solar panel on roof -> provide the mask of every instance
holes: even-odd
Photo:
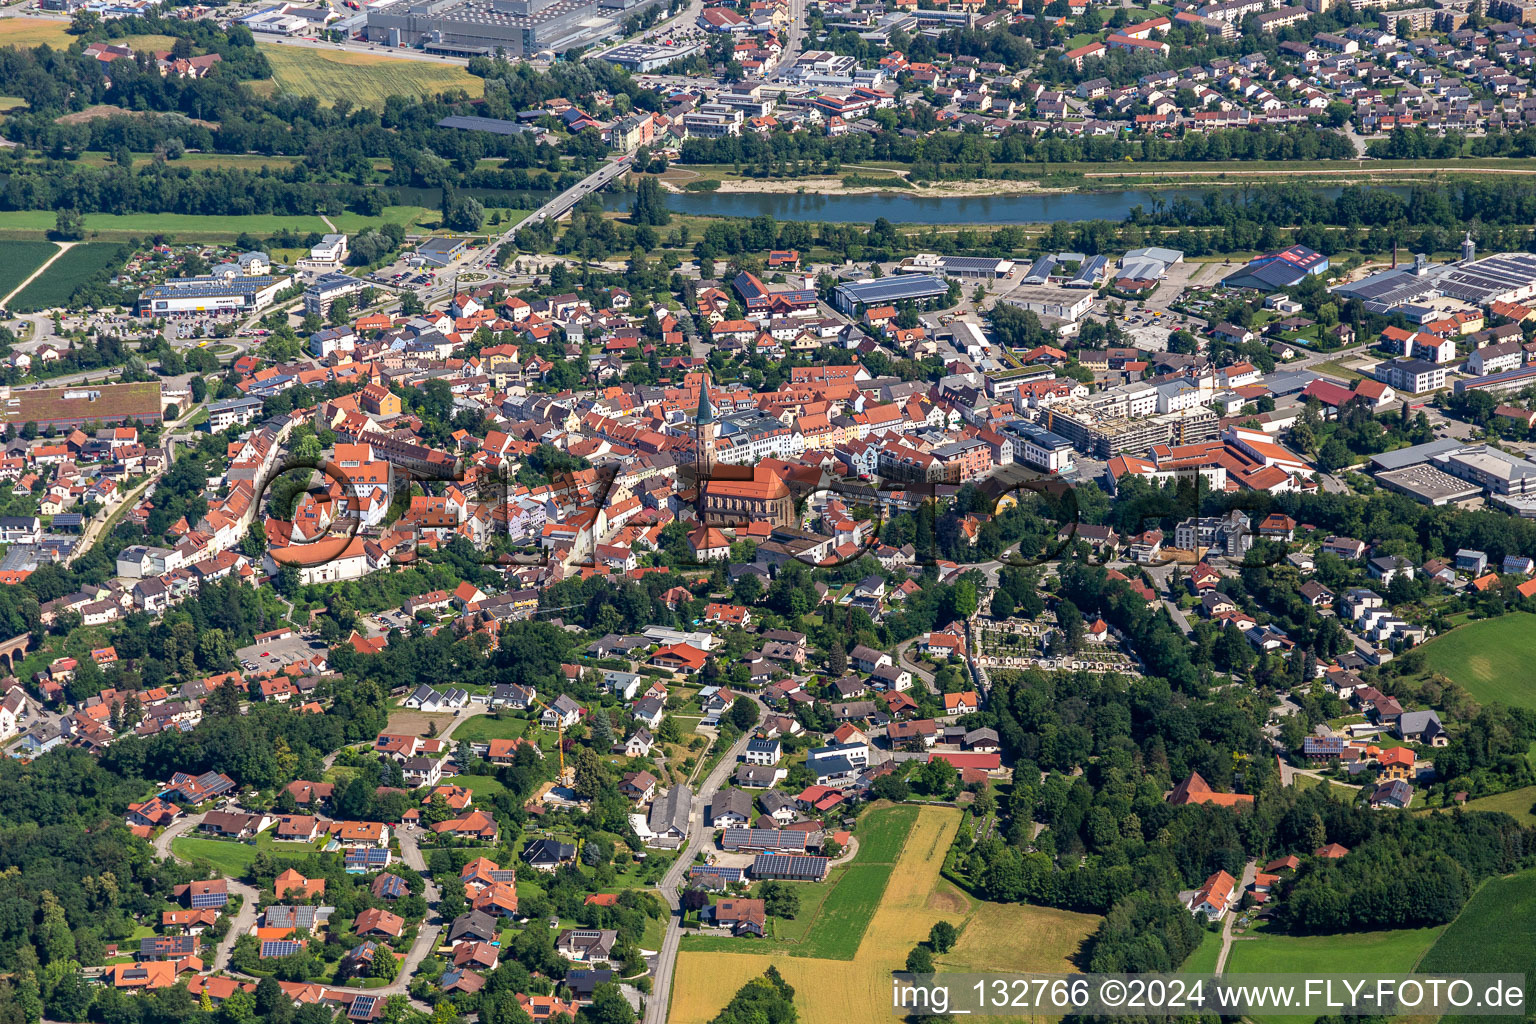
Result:
[[[209,892],[191,895],[190,906],[195,909],[202,908],[222,907],[227,904],[228,896],[226,892]]]
[[[304,948],[304,944],[296,940],[269,940],[262,943],[260,954],[262,958],[284,957],[296,954]]]
[[[355,997],[348,1011],[348,1017],[358,1019],[365,1019],[371,1016],[378,997],[371,995],[361,995]]]
[[[505,120],[473,116],[455,115],[440,119],[436,127],[487,132],[502,135],[515,135],[539,130],[535,127]]]

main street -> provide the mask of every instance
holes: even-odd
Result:
[[[671,917],[652,971],[652,990],[646,1001],[644,1024],[665,1024],[670,996],[670,987],[682,936],[679,891],[689,869],[706,842],[712,841],[713,831],[706,827],[706,808],[736,767],[753,733],[750,729],[736,741],[711,771],[695,794],[690,816],[689,841],[663,877],[658,887],[660,894],[669,906]],[[765,710],[758,704],[759,714]]]

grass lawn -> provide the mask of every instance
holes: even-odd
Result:
[[[450,738],[455,743],[459,741],[474,742],[487,742],[492,739],[508,739],[522,736],[531,724],[530,720],[521,718],[506,718],[498,719],[490,714],[473,716],[455,728]]]
[[[1518,874],[1490,880],[1483,884],[1419,963],[1419,970],[1428,973],[1525,973],[1527,977],[1525,1005],[1529,1008],[1532,995],[1532,936],[1536,934],[1536,870],[1529,870]],[[1457,1024],[1489,1018],[1447,1016],[1442,1019],[1443,1024]]]
[[[1294,784],[1296,788],[1303,790],[1326,784],[1328,785],[1330,793],[1336,798],[1346,802],[1353,802],[1358,791],[1352,788],[1330,780],[1319,779],[1311,776],[1297,775],[1294,778]]]
[[[322,220],[315,216],[223,215],[194,215],[159,213],[141,213],[118,215],[93,213],[84,215],[84,226],[89,237],[121,240],[153,234],[164,234],[180,238],[193,237],[206,240],[232,240],[245,231],[262,238],[284,228],[304,233],[328,231]],[[56,215],[52,210],[0,211],[0,231],[12,236],[25,234],[39,237],[55,227]]]
[[[11,305],[12,310],[24,312],[46,309],[65,304],[78,287],[103,268],[116,264],[120,246],[109,243],[87,243],[74,246],[60,255],[47,270],[16,295]]]
[[[144,34],[125,37],[120,40],[113,40],[116,44],[129,46],[137,52],[142,51],[153,53],[170,50],[176,42],[176,38],[171,36],[155,34]]]
[[[50,20],[26,17],[0,18],[0,46],[13,46],[21,48],[35,47],[46,43],[56,49],[66,48],[76,38],[68,33],[69,20]]]
[[[1342,361],[1335,360],[1315,364],[1315,368],[1320,372],[1348,381],[1354,381],[1364,379],[1362,374],[1345,366]]]
[[[238,878],[245,876],[258,853],[264,852],[274,857],[300,859],[322,850],[328,839],[322,839],[313,844],[276,842],[272,830],[259,834],[254,844],[184,835],[172,841],[172,849],[176,856],[184,860],[204,859],[225,875]]]
[[[1336,974],[1350,973],[1408,974],[1439,936],[1442,928],[1433,927],[1324,935],[1293,936],[1256,929],[1249,933],[1252,938],[1235,938],[1226,966],[1227,974],[1254,973]]]
[[[419,206],[386,206],[380,217],[374,218],[351,212],[334,215],[331,219],[340,231],[355,234],[368,227],[381,223],[397,223],[408,228],[422,226],[430,222],[434,224],[441,219],[441,211]]]
[[[6,248],[6,258],[0,265],[0,297],[6,296],[49,258],[59,251],[58,246],[51,242],[43,241],[7,243]]]
[[[464,774],[443,780],[445,784],[460,785],[470,789],[478,803],[484,803],[505,792],[505,787],[493,776],[474,775]]]
[[[660,950],[663,943],[665,934],[669,921],[669,917],[648,918],[639,943],[642,949],[651,950]]]
[[[254,860],[257,852],[256,847],[230,841],[185,837],[179,837],[172,842],[172,850],[179,859],[190,861],[205,860],[212,864],[221,874],[237,878],[245,876]]]
[[[1219,932],[1207,931],[1204,935],[1200,946],[1193,952],[1179,969],[1180,974],[1206,976],[1214,973],[1219,957],[1221,945],[1221,937]]]
[[[279,44],[259,46],[273,69],[273,80],[279,89],[301,96],[312,96],[331,104],[336,97],[345,95],[356,104],[378,107],[391,95],[427,98],[444,91],[461,89],[474,98],[483,95],[483,80],[469,74],[462,66],[386,56],[338,51],[334,53]]]
[[[1536,614],[1518,612],[1461,626],[1423,646],[1426,672],[1440,672],[1462,686],[1480,703],[1499,702],[1536,710],[1536,663],[1529,658],[1529,640],[1536,627]]]
[[[1473,800],[1464,805],[1466,810],[1497,812],[1507,813],[1524,826],[1536,826],[1536,786],[1530,786],[1491,796],[1484,797]]]

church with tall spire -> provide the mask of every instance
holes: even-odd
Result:
[[[707,375],[701,377],[699,402],[696,413],[696,444],[695,461],[698,481],[707,480],[712,473],[715,465],[716,412],[709,395],[709,379]]]
[[[767,465],[747,466],[717,463],[716,443],[718,426],[717,413],[709,394],[709,380],[706,374],[701,380],[699,400],[695,417],[696,437],[694,471],[698,487],[699,502],[697,508],[699,517],[706,525],[733,528],[743,528],[755,522],[776,526],[789,526],[796,520],[793,498],[784,480]]]

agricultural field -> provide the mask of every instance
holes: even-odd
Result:
[[[1098,923],[1095,917],[1014,905],[972,902],[938,875],[960,823],[961,812],[949,807],[921,807],[917,811],[852,961],[763,953],[704,952],[688,947],[679,956],[668,1024],[703,1024],[714,1017],[741,985],[774,964],[797,992],[796,1001],[803,1024],[884,1024],[891,1020],[889,973],[901,968],[910,950],[940,918],[955,922],[962,932],[956,948],[938,960],[949,971],[1021,970],[1067,971],[1078,944]],[[899,827],[888,810],[887,817],[862,837],[876,853],[882,853]],[[761,950],[763,945],[734,947]]]
[[[20,48],[29,48],[47,44],[57,49],[67,48],[76,38],[68,33],[69,20],[47,20],[34,18],[14,17],[0,19],[0,46],[12,46]]]
[[[6,259],[0,263],[0,298],[7,296],[48,259],[58,252],[58,246],[51,242],[41,241],[10,242],[6,246]]]
[[[1529,870],[1515,875],[1488,880],[1471,898],[1456,919],[1444,931],[1419,964],[1419,971],[1427,973],[1527,973],[1525,1006],[1530,1007],[1533,994],[1530,942],[1536,931],[1536,870]],[[1462,1024],[1508,1018],[1452,1017],[1442,1017],[1442,1024]]]
[[[862,938],[918,816],[916,807],[892,807],[869,811],[866,826],[856,834],[860,847],[852,863],[834,869],[826,882],[801,885],[802,910],[795,920],[773,922],[775,941],[725,937],[685,937],[684,948],[691,951],[771,950],[779,955],[844,960],[854,959]]]
[[[331,52],[285,45],[262,45],[261,49],[271,65],[276,88],[300,96],[312,96],[329,105],[337,96],[346,96],[359,105],[381,107],[390,95],[428,97],[447,90],[461,89],[474,98],[483,94],[483,80],[468,74],[462,66],[371,54]]]
[[[45,272],[20,291],[12,301],[12,310],[25,312],[51,308],[65,304],[77,288],[103,269],[114,266],[119,258],[121,246],[111,243],[83,243],[75,245],[60,255]]]
[[[1425,671],[1444,675],[1464,688],[1479,702],[1500,702],[1514,706],[1536,709],[1536,665],[1529,657],[1529,638],[1536,629],[1536,613],[1510,613],[1499,617],[1470,623],[1433,640],[1424,646]]]

